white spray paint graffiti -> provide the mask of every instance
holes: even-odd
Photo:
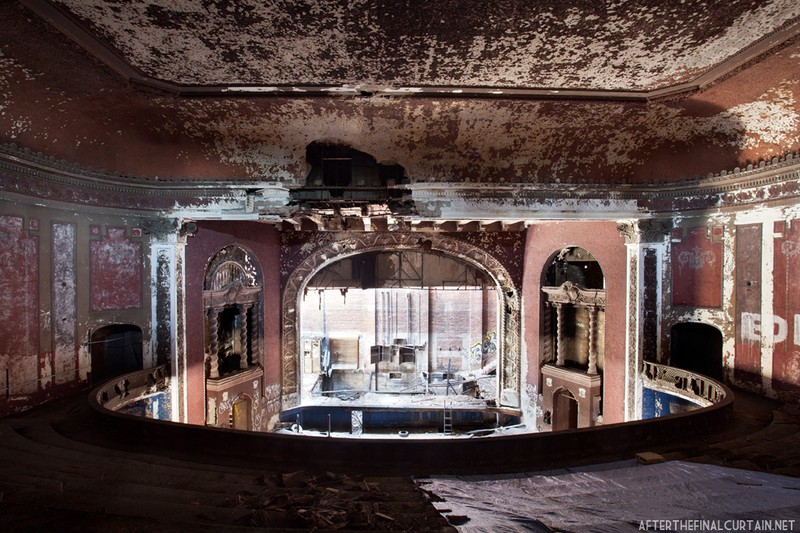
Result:
[[[741,323],[742,339],[753,342],[757,342],[762,340],[762,335],[767,336],[771,335],[772,343],[780,343],[786,341],[788,336],[788,321],[780,316],[754,313],[743,312],[741,315]],[[800,314],[795,314],[793,318],[793,337],[792,341],[794,345],[800,346]]]

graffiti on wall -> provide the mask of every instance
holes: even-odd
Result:
[[[484,361],[491,360],[497,353],[496,340],[497,342],[497,335],[495,331],[487,332],[482,340],[476,342],[470,345],[469,352],[469,369],[478,369],[482,367]]]
[[[780,316],[755,313],[741,312],[741,337],[743,341],[760,342],[763,336],[771,336],[773,344],[776,345],[788,341],[796,346],[800,346],[800,314],[795,314],[793,319],[787,320]],[[790,329],[794,331],[790,335]]]

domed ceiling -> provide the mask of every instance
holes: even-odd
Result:
[[[633,184],[676,181],[731,169],[800,150],[800,4],[791,0],[650,2],[642,0],[596,2],[484,1],[181,1],[21,0],[0,5],[0,141],[8,152],[25,148],[79,166],[151,180],[169,178],[234,182],[277,181],[291,187],[303,185],[309,171],[305,148],[315,141],[340,143],[405,169],[411,183]]]

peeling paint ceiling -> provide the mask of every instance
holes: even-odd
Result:
[[[337,142],[404,167],[411,183],[550,184],[615,184],[673,182],[727,170],[800,150],[800,40],[794,36],[707,86],[678,96],[642,101],[584,98],[475,98],[457,94],[383,97],[308,96],[303,94],[182,96],[132,84],[25,6],[38,0],[0,3],[0,141],[84,167],[153,180],[180,178],[226,182],[275,181],[302,187],[309,171],[305,148],[314,141]],[[421,3],[415,20],[389,22],[387,12],[400,18],[406,3],[330,3],[327,19],[311,3],[181,2],[164,3],[112,2],[60,0],[59,4],[149,75],[189,83],[243,82],[407,83],[424,79],[431,83],[552,84],[571,83],[571,87],[651,88],[687,79],[796,19],[800,8],[795,2],[668,2],[653,6],[641,1],[594,3],[507,3],[502,14],[493,3],[481,3],[445,29],[433,23],[433,14],[455,13],[450,2]],[[326,51],[317,36],[301,58],[297,37],[331,25],[343,25],[358,14],[374,21],[349,35],[337,33]],[[482,36],[507,43],[495,53],[462,44]],[[531,52],[520,43],[532,38],[534,26],[546,45]],[[362,44],[349,58],[339,57],[338,43]],[[528,66],[508,75],[517,58]]]
[[[54,0],[54,4],[72,16],[131,65],[149,77],[183,85],[207,85],[413,87],[459,87],[579,89],[646,91],[688,82],[800,17],[800,4],[794,0],[688,0],[661,2],[642,0],[587,1],[583,0],[487,2],[483,0],[391,1],[183,0],[130,0],[122,3],[102,0]]]

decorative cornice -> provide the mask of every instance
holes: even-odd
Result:
[[[206,379],[206,385],[209,392],[218,392],[225,391],[232,387],[263,377],[263,369],[259,366],[254,366],[227,376],[215,379]]]
[[[495,197],[507,196],[521,199],[534,198],[565,198],[633,200],[671,198],[704,195],[715,195],[740,190],[767,186],[800,179],[800,154],[793,152],[781,157],[773,157],[770,161],[762,160],[755,164],[748,164],[745,168],[737,167],[730,171],[725,170],[702,177],[697,176],[674,181],[633,184],[623,180],[612,185],[596,183],[562,183],[472,184],[444,182],[415,183],[407,187],[414,192],[414,198],[434,200],[453,197],[452,189],[456,189],[458,198],[491,200]]]
[[[583,386],[587,388],[598,387],[602,384],[602,376],[599,374],[588,374],[583,370],[574,369],[566,367],[561,367],[550,364],[545,364],[541,370],[543,376],[548,377],[553,377],[568,382]]]
[[[553,200],[569,200],[580,206],[582,202],[620,202],[618,209],[632,214],[670,212],[678,208],[686,210],[763,202],[770,199],[800,198],[800,154],[791,153],[784,156],[707,176],[678,181],[640,184],[620,183],[611,184],[599,183],[564,184],[560,183],[471,184],[462,182],[418,182],[406,186],[417,204],[428,203],[431,207],[435,202],[498,203],[503,202],[520,213],[537,210],[537,205],[526,205],[526,202],[545,202]],[[217,179],[181,177],[163,178],[126,175],[83,167],[10,144],[0,144],[0,188],[27,196],[46,198],[79,205],[102,202],[103,198],[89,198],[85,195],[116,195],[115,200],[120,206],[134,211],[173,208],[194,203],[232,202],[231,212],[247,212],[254,189],[263,197],[258,209],[276,213],[287,208],[278,205],[294,186],[267,180],[259,181],[238,177],[221,177]],[[780,187],[765,194],[759,192],[776,186]],[[69,191],[69,195],[58,195],[59,190]],[[120,196],[134,199],[130,203]]]
[[[247,287],[240,283],[235,283],[221,290],[212,291],[214,290],[203,291],[204,306],[207,308],[215,308],[238,304],[250,304],[257,303],[261,290],[261,286]]]

